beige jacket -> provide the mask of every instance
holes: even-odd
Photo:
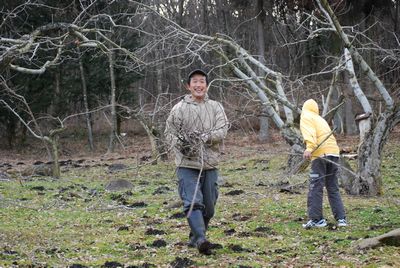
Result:
[[[227,133],[229,127],[229,123],[223,108],[219,102],[211,100],[206,96],[205,100],[200,103],[194,101],[191,95],[186,95],[182,100],[173,107],[167,120],[165,133],[170,146],[174,148],[175,156],[175,162],[177,167],[183,167],[208,170],[216,168],[220,156],[221,144]],[[191,152],[184,155],[182,152],[182,146],[189,143]],[[203,138],[201,139],[193,139],[194,136]]]

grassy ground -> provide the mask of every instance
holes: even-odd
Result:
[[[385,192],[382,197],[366,198],[343,195],[350,225],[345,228],[336,229],[326,198],[324,202],[325,215],[331,224],[326,228],[315,230],[304,230],[300,224],[306,221],[306,187],[296,188],[292,193],[280,191],[280,183],[284,177],[285,155],[248,147],[247,151],[236,150],[234,158],[226,155],[220,167],[221,183],[216,215],[208,232],[209,240],[220,245],[213,256],[202,256],[186,246],[188,231],[186,220],[182,217],[173,164],[166,164],[137,166],[137,159],[118,160],[127,165],[129,169],[111,173],[105,165],[86,167],[64,167],[62,179],[57,180],[47,177],[21,177],[14,175],[10,181],[0,181],[0,267],[22,266],[33,267],[169,267],[199,266],[210,267],[320,266],[380,267],[385,266],[400,267],[400,253],[399,248],[389,246],[365,251],[354,250],[354,245],[361,239],[375,236],[400,227],[400,165],[400,152],[395,145],[388,147],[383,166],[384,188]],[[128,179],[134,186],[132,190],[112,193],[105,191],[105,185],[112,179]],[[293,183],[304,181],[308,176],[304,173],[288,179]]]

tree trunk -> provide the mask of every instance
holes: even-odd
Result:
[[[382,186],[381,169],[382,153],[383,149],[391,130],[400,120],[399,116],[400,112],[394,113],[382,113],[379,117],[375,125],[366,136],[363,142],[359,147],[358,152],[358,169],[357,174],[358,176],[352,184],[351,194],[359,195],[374,196],[382,194]]]
[[[145,121],[142,117],[138,116],[137,118],[145,130],[151,144],[152,158],[154,160],[154,164],[158,163],[158,159],[161,157],[162,159],[165,158],[165,154],[163,150],[159,149],[164,145],[164,142],[160,142],[161,140],[157,135],[157,131],[153,129],[154,128]]]
[[[203,17],[203,24],[204,28],[203,31],[206,35],[210,35],[210,27],[208,10],[209,10],[208,0],[203,0],[203,9],[202,13]]]
[[[281,133],[285,140],[291,147],[291,151],[288,157],[288,166],[287,170],[289,174],[294,174],[294,172],[298,166],[299,163],[303,161],[303,153],[305,149],[303,139],[298,129],[297,129],[292,126],[286,125],[281,129]]]
[[[257,4],[255,12],[256,19],[257,37],[257,43],[258,57],[261,64],[265,65],[265,60],[264,56],[265,50],[264,24],[265,18],[265,12],[263,6],[263,0],[257,0]],[[269,139],[269,119],[266,115],[266,111],[264,107],[261,112],[261,114],[259,117],[259,124],[260,126],[258,138],[260,142],[267,142]],[[260,67],[258,71],[259,76],[264,76],[264,72]]]
[[[110,103],[111,107],[111,130],[108,149],[108,153],[110,153],[114,152],[115,142],[117,138],[117,134],[116,105],[116,85],[115,81],[114,64],[114,53],[111,49],[109,53],[108,52],[109,60],[110,77],[111,83],[111,99]]]
[[[10,114],[6,115],[7,119],[6,120],[6,131],[7,143],[10,149],[12,149],[14,144],[14,142],[16,135],[16,126],[17,128],[16,120],[14,120],[14,117]]]
[[[227,34],[228,32],[227,21],[226,16],[227,18],[226,12],[224,7],[224,3],[222,3],[222,0],[215,0],[216,5],[217,9],[216,11],[218,19],[219,26],[218,28],[220,33]]]
[[[151,142],[153,154],[153,158],[157,163],[159,158],[164,161],[168,159],[168,155],[163,153],[167,150],[165,150],[165,141],[164,132],[166,119],[164,115],[165,115],[164,108],[169,101],[165,94],[168,90],[163,84],[163,63],[161,63],[156,67],[157,69],[156,73],[157,79],[157,99],[156,101],[154,115],[152,119],[152,125],[147,131]]]
[[[356,125],[355,118],[353,110],[353,105],[351,99],[348,99],[345,104],[345,108],[344,106],[345,112],[344,114],[345,118],[345,126],[346,134],[351,135],[353,135],[357,133],[357,129]]]
[[[90,112],[88,103],[87,90],[86,77],[84,71],[82,60],[83,59],[79,58],[79,64],[80,72],[82,87],[83,95],[83,99],[85,114],[86,123],[88,134],[88,139],[90,150],[91,151],[95,150],[94,149],[93,136],[92,128]]]
[[[61,83],[61,76],[60,72],[61,72],[60,68],[62,67],[58,66],[55,68],[54,79],[54,95],[53,100],[49,108],[49,114],[56,117],[59,116],[59,113],[61,109],[60,105]]]
[[[58,144],[59,142],[59,134],[65,130],[65,128],[62,123],[61,128],[51,130],[49,136],[45,136],[41,139],[45,142],[50,145],[51,151],[51,159],[53,163],[52,172],[53,177],[59,179],[61,175],[59,160]],[[37,136],[35,136],[39,138],[41,137]]]
[[[61,175],[60,167],[59,162],[58,143],[58,136],[55,136],[50,139],[47,140],[51,147],[52,158],[53,164],[52,170],[52,174],[54,178],[59,179]]]
[[[269,132],[269,119],[267,115],[266,117],[266,109],[262,109],[261,114],[259,117],[259,124],[260,126],[259,131],[258,138],[260,142],[268,142],[270,137]]]

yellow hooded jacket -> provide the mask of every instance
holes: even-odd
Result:
[[[312,152],[312,159],[326,155],[335,155],[339,156],[339,148],[336,141],[335,137],[331,135],[326,139],[327,135],[331,134],[331,130],[325,119],[320,116],[319,113],[318,104],[312,99],[308,99],[303,105],[300,122],[300,129],[304,140],[306,144],[306,150]],[[320,144],[323,140],[324,142]]]

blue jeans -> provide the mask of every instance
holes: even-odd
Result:
[[[215,210],[215,205],[218,198],[218,184],[217,186],[218,173],[217,169],[203,170],[200,174],[200,170],[182,167],[177,167],[177,176],[179,180],[179,193],[180,197],[183,202],[183,207],[185,214],[189,211],[193,198],[195,191],[196,185],[200,175],[200,179],[198,189],[194,201],[194,210],[198,209],[202,211],[204,217],[210,219],[214,216]]]

